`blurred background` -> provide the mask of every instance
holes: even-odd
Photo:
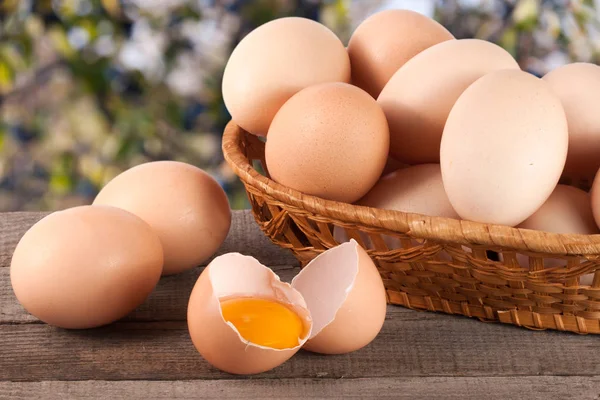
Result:
[[[179,160],[201,167],[218,179],[228,193],[233,208],[246,208],[247,202],[242,186],[224,163],[220,148],[221,134],[229,118],[220,93],[222,71],[233,48],[252,29],[274,18],[295,15],[320,21],[332,29],[346,43],[354,28],[370,14],[388,8],[409,8],[437,19],[458,38],[481,38],[497,43],[513,54],[524,69],[541,76],[551,69],[572,61],[600,62],[600,0],[231,0],[0,0],[0,211],[27,210],[54,210],[91,202],[98,190],[115,175],[128,168],[147,161],[166,159]]]

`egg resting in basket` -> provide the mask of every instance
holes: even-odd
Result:
[[[245,185],[254,217],[262,230],[276,245],[291,250],[303,266],[322,252],[337,245],[333,232],[336,226],[365,247],[380,271],[386,288],[389,303],[415,309],[441,312],[512,324],[534,329],[552,329],[582,333],[600,333],[600,235],[557,234],[461,220],[370,208],[320,199],[283,186],[270,179],[264,158],[264,141],[229,122],[223,137],[223,152],[226,160]],[[529,268],[523,267],[518,261],[528,259]],[[543,266],[548,260],[554,260],[552,269]],[[585,285],[580,279],[591,274]],[[385,240],[387,236],[399,239],[393,241]],[[391,243],[397,243],[396,247],[388,247]]]

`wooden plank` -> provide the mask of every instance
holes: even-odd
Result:
[[[230,252],[238,252],[255,257],[260,261],[270,266],[287,265],[300,265],[289,251],[282,249],[271,242],[260,230],[249,210],[233,211],[231,228],[227,238],[215,256]],[[0,213],[0,267],[9,267],[13,251],[21,237],[31,226],[44,217],[48,213],[15,212],[17,213]]]
[[[196,281],[203,268],[197,268],[178,275],[163,277],[153,292],[144,303],[123,320],[127,321],[185,321],[189,296]],[[9,273],[9,268],[0,268],[0,324],[15,323],[38,323],[37,319],[29,314],[18,302],[11,287]],[[276,271],[282,280],[289,282],[297,273],[300,269],[299,267],[275,266],[271,268]]]
[[[595,336],[582,336],[568,333],[531,331],[506,325],[486,324],[468,318],[409,311],[390,305],[387,319],[382,331],[375,341],[365,348],[350,354],[335,356],[323,356],[302,352],[275,370],[259,375],[263,378],[314,378],[318,377],[339,378],[429,376],[534,376],[540,375],[591,376],[600,375],[600,343]],[[195,351],[189,338],[185,322],[148,322],[144,323],[122,323],[87,331],[67,331],[40,324],[0,325],[0,380],[25,381],[48,380],[174,380],[231,378],[208,365]]]
[[[190,399],[200,397],[206,399],[318,399],[322,398],[335,399],[365,398],[422,400],[439,399],[459,400],[470,399],[502,400],[515,399],[545,400],[574,398],[585,400],[597,399],[600,392],[600,377],[571,377],[549,376],[547,377],[478,377],[472,378],[456,377],[404,378],[315,379],[246,379],[186,381],[173,382],[123,381],[119,382],[101,381],[71,382],[52,381],[29,383],[0,382],[0,398],[23,399],[61,400],[71,398],[102,399]]]

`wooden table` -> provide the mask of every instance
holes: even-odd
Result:
[[[323,356],[302,352],[275,370],[251,377],[242,377],[225,374],[208,365],[195,350],[190,340],[185,320],[188,297],[201,269],[163,279],[145,304],[122,321],[102,328],[83,331],[69,331],[47,326],[26,313],[16,301],[10,285],[9,268],[12,252],[22,234],[45,214],[37,213],[0,213],[0,398],[43,399],[98,398],[107,399],[254,398],[259,399],[312,398],[501,399],[600,399],[600,337],[565,333],[532,331],[505,325],[484,323],[468,318],[414,311],[389,305],[386,322],[378,338],[366,348],[350,354],[338,356]],[[235,251],[254,256],[288,280],[298,271],[297,262],[291,255],[270,243],[261,233],[248,212],[235,212],[231,232],[219,253]]]

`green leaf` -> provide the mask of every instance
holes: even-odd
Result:
[[[65,194],[69,192],[73,189],[73,180],[68,175],[62,174],[53,174],[50,179],[49,185],[51,190],[56,193]]]
[[[7,133],[7,129],[5,125],[5,124],[0,123],[0,152],[4,151]]]
[[[174,127],[181,128],[183,120],[183,113],[179,105],[173,100],[169,100],[166,105],[165,109],[167,122]]]
[[[538,18],[540,6],[540,0],[520,0],[517,5],[512,15],[513,20],[518,28],[525,31],[531,31],[537,26],[538,22]]]
[[[5,93],[11,90],[13,86],[14,72],[8,63],[0,59],[0,93]]]
[[[515,28],[509,28],[504,32],[499,41],[499,45],[509,52],[513,57],[517,56],[518,33]]]
[[[64,28],[58,25],[53,25],[48,31],[48,35],[56,51],[60,54],[67,59],[73,59],[76,54],[74,50],[71,46],[67,38]]]

